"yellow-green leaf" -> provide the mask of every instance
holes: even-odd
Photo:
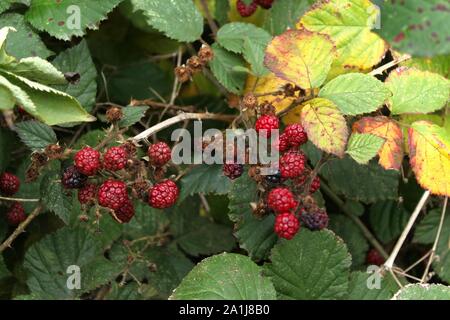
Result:
[[[349,140],[347,149],[346,153],[350,155],[354,160],[360,164],[367,164],[372,158],[376,156],[378,152],[383,145],[385,141],[384,139],[372,134],[365,134],[353,133]]]
[[[343,157],[348,136],[348,128],[344,117],[335,105],[329,100],[322,98],[317,98],[307,102],[303,107],[301,114],[302,124],[307,132],[309,139],[320,149],[338,156]]]
[[[450,93],[450,81],[438,74],[413,68],[400,67],[390,73],[386,81],[386,85],[393,95],[388,100],[389,107],[394,114],[411,113],[421,113],[419,114],[431,113],[444,107],[448,100]]]
[[[419,183],[423,188],[431,191],[431,193],[444,196],[450,196],[450,132],[444,128],[427,121],[414,122],[409,130],[409,143],[410,163],[413,170]]]
[[[299,29],[305,28],[308,30],[322,33],[330,36],[335,43],[338,51],[339,56],[333,64],[332,71],[333,76],[347,72],[355,69],[364,70],[371,68],[381,60],[387,49],[387,45],[383,39],[371,31],[371,28],[378,22],[379,9],[368,0],[329,0],[327,1],[320,1],[309,10],[301,19],[297,25]]]
[[[330,70],[331,65],[335,57],[335,48],[333,43],[327,36],[304,30],[289,30],[284,33],[274,38],[269,44],[266,50],[265,61],[265,66],[277,76],[283,79],[294,83],[304,89],[318,88],[324,83]]]

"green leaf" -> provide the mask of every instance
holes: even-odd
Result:
[[[339,76],[327,83],[319,92],[319,96],[333,101],[340,111],[346,115],[356,115],[373,112],[383,105],[386,99],[391,95],[389,90],[385,87],[383,83],[372,76],[360,73],[351,73]]]
[[[355,268],[362,266],[364,263],[366,258],[366,254],[369,249],[369,245],[366,239],[357,225],[350,219],[343,215],[338,215],[334,214],[330,215],[329,224],[329,229],[335,232],[337,236],[341,237],[344,241],[347,246],[350,253],[352,257],[352,267]]]
[[[15,28],[18,32],[12,32],[9,36],[9,40],[6,46],[6,51],[18,59],[37,56],[45,59],[54,53],[45,47],[45,45],[39,36],[25,21],[23,15],[11,13],[1,15],[0,24],[0,29],[6,26],[10,26]]]
[[[64,51],[57,56],[52,62],[54,66],[64,73],[77,73],[80,75],[80,79],[76,84],[68,83],[63,86],[55,86],[55,88],[68,94],[76,98],[87,111],[91,111],[94,107],[97,91],[97,72],[90,53],[89,49],[85,40],[83,40],[78,45]]]
[[[217,79],[225,88],[231,92],[236,94],[240,94],[244,87],[247,75],[247,74],[243,72],[233,71],[233,68],[236,67],[246,68],[245,62],[237,55],[227,51],[216,44],[214,44],[210,47],[212,47],[214,53],[214,57],[210,64],[210,68],[214,75]]]
[[[148,106],[127,106],[129,107],[122,108],[123,116],[119,123],[120,128],[121,127],[129,127],[133,125],[139,121],[144,117],[146,112],[149,108]]]
[[[228,13],[230,10],[230,5],[229,1],[216,1],[215,6],[215,10],[214,15],[219,24],[222,25],[226,24],[229,20]]]
[[[184,251],[193,256],[208,255],[226,251],[231,251],[235,245],[235,241],[233,237],[231,228],[227,226],[217,224],[199,215],[198,200],[188,198],[184,202],[179,204],[172,212],[170,217],[171,223],[171,229],[178,244]]]
[[[167,37],[184,42],[192,42],[199,39],[203,31],[203,18],[191,0],[170,1],[164,0],[130,0],[134,12],[138,11],[142,11],[148,25],[164,33]]]
[[[48,146],[48,145],[57,143],[57,137],[55,133],[52,128],[38,121],[31,120],[29,121],[24,121],[16,124],[16,131],[23,143],[29,147],[32,151],[36,151],[41,150]]]
[[[448,16],[449,4],[441,0],[419,0],[397,1],[390,0],[380,3],[381,19],[381,27],[377,32],[387,40],[397,50],[411,54],[415,56],[426,56],[428,57],[440,54],[448,54],[450,51],[450,44],[448,40]]]
[[[239,22],[233,22],[225,25],[217,32],[217,42],[226,49],[235,53],[243,54],[244,58],[251,64],[253,73],[257,76],[263,76],[269,72],[265,67],[263,63],[265,51],[267,45],[271,39],[271,35],[264,30],[252,24]]]
[[[223,175],[222,169],[222,165],[209,165],[203,164],[195,167],[181,179],[181,183],[180,202],[188,196],[200,193],[211,194],[209,193],[218,194],[225,194],[230,190],[231,184],[230,179]]]
[[[47,32],[58,39],[68,41],[73,36],[83,36],[87,29],[98,29],[99,22],[105,19],[107,14],[123,0],[104,0],[100,1],[82,0],[67,0],[63,1],[45,0],[33,0],[25,16],[28,22],[32,24],[36,29]]]
[[[266,258],[278,239],[277,235],[274,232],[274,227],[275,215],[270,214],[260,220],[254,217],[252,213],[246,212],[241,219],[236,225],[235,235],[239,242],[240,247],[248,252],[249,256],[254,260],[258,261]]]
[[[271,249],[276,242],[278,238],[273,230],[274,220],[274,215],[271,214],[261,219],[254,217],[250,203],[252,202],[256,203],[257,199],[257,186],[254,180],[250,178],[248,174],[245,173],[234,181],[228,194],[229,200],[229,216],[230,220],[236,223],[235,228],[235,235],[239,242],[240,247],[246,250],[252,259],[258,261],[266,258]]]
[[[397,291],[399,287],[398,285],[388,272],[383,275],[376,271],[372,273],[359,272],[352,272],[350,276],[349,291],[347,298],[349,300],[390,300]]]
[[[128,223],[124,225],[124,235],[133,238],[138,238],[155,235],[159,232],[163,232],[169,224],[169,220],[166,214],[160,210],[149,207],[148,204],[139,201],[135,203],[135,215],[132,220]]]
[[[13,62],[7,65],[1,66],[1,68],[14,74],[17,76],[26,78],[40,83],[49,85],[56,84],[63,84],[67,83],[67,82],[63,74],[58,70],[49,62],[39,57],[26,57],[28,58],[23,58],[16,62]]]
[[[423,71],[428,71],[442,75],[448,79],[450,74],[450,55],[441,55],[443,56],[425,57],[423,58],[415,57],[400,64],[402,66],[413,67]]]
[[[375,162],[371,161],[368,165],[360,165],[350,158],[345,156],[345,158],[331,161],[325,164],[321,170],[321,174],[327,181],[329,185],[335,192],[353,200],[361,201],[365,203],[373,203],[380,200],[393,199],[397,199],[399,172],[392,170],[385,170]]]
[[[170,299],[177,300],[272,300],[276,299],[276,294],[273,286],[269,279],[265,278],[261,274],[262,269],[253,262],[247,257],[241,255],[228,253],[219,254],[205,259],[196,266],[183,280],[180,285],[173,293]]]
[[[1,98],[6,100],[3,102],[7,104],[0,108],[1,109],[10,109],[12,105],[7,105],[12,101],[6,101],[10,99],[11,94],[13,99],[12,103],[20,105],[24,109],[31,114],[36,114],[37,110],[35,105],[26,92],[19,87],[13,84],[0,74],[0,85],[6,95]]]
[[[378,202],[372,205],[370,209],[370,224],[376,236],[381,242],[386,243],[390,242],[400,235],[406,225],[410,214],[404,209],[403,205],[393,201],[384,201],[382,202]]]
[[[393,300],[450,300],[450,287],[439,284],[411,284],[406,286],[402,289],[397,292],[393,298]]]
[[[60,177],[59,173],[55,172],[51,172],[44,177],[41,184],[41,198],[47,209],[53,212],[66,224],[68,224],[70,220],[71,211],[72,207],[72,202],[66,194],[60,181]]]
[[[0,110],[6,110],[13,109],[15,105],[16,100],[13,93],[9,88],[10,84],[5,83],[6,79],[2,77],[0,77]]]
[[[154,265],[156,270],[148,273],[147,275],[149,283],[157,290],[161,298],[167,299],[176,287],[180,284],[182,280],[192,269],[194,265],[189,259],[178,250],[163,248],[152,248],[145,253],[145,257]]]
[[[13,1],[14,0],[5,0],[1,2],[0,3],[0,13],[4,12],[4,11],[8,10],[11,5]]]
[[[245,171],[242,176],[234,180],[234,181],[228,194],[229,200],[229,217],[231,221],[235,222],[239,222],[245,215],[252,214],[252,210],[250,206],[251,202],[257,202],[257,186],[254,180],[251,179]]]
[[[121,67],[109,77],[107,79],[108,91],[110,95],[110,99],[115,102],[126,106],[132,99],[142,100],[147,99],[159,99],[161,97],[169,96],[171,88],[173,82],[168,73],[159,66],[150,62],[143,62]]]
[[[450,249],[448,245],[448,242],[450,238],[450,218],[447,210],[436,250],[436,254],[439,258],[434,261],[432,265],[434,270],[443,281],[450,282]],[[442,209],[433,209],[425,217],[417,226],[414,235],[413,242],[427,244],[432,244],[435,240],[437,233],[442,211]]]
[[[353,133],[350,138],[348,142],[346,153],[350,155],[354,160],[360,164],[367,164],[371,159],[375,157],[380,149],[383,145],[386,140],[382,138],[371,134],[367,134]]]
[[[284,299],[336,299],[344,297],[347,293],[349,272],[349,268],[351,264],[351,257],[343,241],[337,237],[329,230],[324,230],[317,232],[312,232],[304,228],[290,241],[282,239],[273,249],[270,258],[271,263],[265,264],[265,271],[267,275],[271,277],[279,298]]]
[[[278,0],[273,3],[271,10],[270,9],[268,18],[265,20],[264,27],[267,31],[274,35],[278,35],[282,33],[288,29],[295,29],[295,24],[299,19],[315,1],[311,0]]]
[[[107,277],[111,280],[117,275],[117,271],[113,272],[114,268],[121,267],[119,264],[115,266],[103,257],[100,242],[94,235],[87,230],[82,228],[74,228],[64,227],[58,231],[47,236],[38,242],[32,245],[25,254],[25,259],[24,266],[29,275],[27,282],[29,288],[32,294],[36,294],[42,299],[72,299],[78,296],[82,293],[91,290],[100,284],[105,283]],[[81,275],[81,289],[70,290],[67,285],[68,278],[74,273],[68,273],[68,266],[79,266]]]
[[[91,116],[84,110],[76,99],[65,93],[16,75],[9,72],[3,72],[4,76],[14,85],[20,87],[25,94],[25,97],[32,101],[30,105],[29,101],[23,104],[23,108],[28,112],[34,115],[44,122],[49,125],[54,125],[68,123],[79,122],[94,121],[95,117]],[[18,99],[19,104],[23,102]]]
[[[393,114],[412,113],[417,113],[424,114],[433,112],[442,108],[446,105],[450,92],[450,81],[438,74],[433,73],[412,68],[400,68],[391,72],[385,83],[389,90],[392,92],[393,96],[388,99],[388,105]]]

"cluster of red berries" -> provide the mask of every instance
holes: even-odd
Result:
[[[111,147],[102,155],[99,151],[87,146],[76,153],[74,159],[74,165],[67,167],[62,173],[62,184],[67,189],[78,189],[78,200],[82,205],[89,206],[97,203],[101,206],[109,209],[114,218],[121,223],[128,223],[133,217],[135,212],[132,199],[129,195],[129,185],[117,178],[119,170],[126,170],[135,163],[135,150],[125,143],[124,145]],[[137,197],[143,199],[152,207],[161,209],[173,206],[178,198],[179,192],[177,185],[172,181],[167,179],[159,181],[151,186],[148,182],[138,180],[132,185],[139,185],[140,189]],[[166,143],[160,142],[151,145],[148,149],[147,153],[151,166],[156,170],[161,169],[171,160],[171,149]],[[102,178],[106,176],[106,180]]]
[[[299,148],[308,141],[307,134],[301,124],[292,124],[287,126],[277,139],[273,142],[273,146],[281,153],[278,164],[279,170],[274,174],[266,176],[262,179],[265,189],[269,189],[266,199],[263,200],[268,209],[276,214],[274,230],[281,238],[292,239],[299,230],[301,224],[311,230],[320,230],[328,226],[328,216],[325,210],[317,206],[314,200],[310,195],[316,192],[320,187],[320,180],[307,166],[307,157]],[[255,128],[259,133],[267,137],[271,137],[271,130],[279,129],[279,120],[274,114],[262,114],[256,121]]]
[[[5,172],[0,175],[0,195],[7,197],[11,197],[19,191],[20,185],[20,179],[12,173]],[[23,205],[19,202],[14,201],[7,211],[6,218],[9,224],[15,226],[19,225],[22,222],[27,218]]]
[[[274,1],[275,0],[255,0],[247,1],[248,4],[246,4],[245,0],[239,0],[236,2],[236,6],[237,10],[242,17],[248,17],[254,14],[254,13],[257,9],[258,5],[259,6],[264,9],[269,9],[271,8]]]

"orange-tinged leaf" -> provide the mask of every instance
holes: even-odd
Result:
[[[367,133],[375,135],[385,139],[386,140],[382,147],[378,152],[379,158],[379,163],[383,168],[399,170],[401,166],[403,157],[403,134],[399,125],[394,121],[384,116],[379,116],[375,117],[365,117],[361,119],[353,124],[353,131],[360,133]]]
[[[326,152],[334,154],[340,157],[344,156],[348,135],[348,130],[345,118],[335,105],[329,100],[322,98],[316,98],[307,102],[303,107],[301,113],[301,118],[302,124],[306,131],[309,139],[320,149]]]
[[[317,88],[323,84],[327,77],[336,54],[334,45],[328,36],[304,30],[288,30],[279,36],[275,37],[269,44],[266,50],[265,61],[265,66],[277,76],[283,79],[294,83],[304,89]]]
[[[444,128],[427,121],[414,122],[409,130],[409,143],[410,163],[413,170],[420,185],[425,189],[430,190],[433,194],[445,196],[450,196],[450,132]]]
[[[246,82],[245,93],[253,91],[254,95],[264,95],[257,97],[258,103],[262,103],[267,101],[273,104],[277,112],[281,111],[285,109],[290,106],[295,99],[295,97],[286,97],[283,95],[266,95],[266,94],[280,90],[289,82],[277,77],[273,73],[269,73],[268,75],[263,77],[257,78],[253,75],[249,75]],[[257,82],[255,86],[256,80]]]

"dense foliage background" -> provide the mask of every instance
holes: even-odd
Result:
[[[446,207],[450,189],[450,110],[448,106],[450,58],[450,6],[446,0],[371,1],[365,0],[275,0],[270,10],[260,7],[249,17],[240,17],[234,0],[59,0],[1,0],[0,11],[0,173],[12,172],[22,180],[19,192],[12,197],[0,196],[0,299],[250,299],[450,299],[450,221]],[[252,210],[262,195],[260,185],[246,173],[233,181],[224,176],[220,165],[170,166],[165,174],[176,179],[181,193],[175,206],[161,211],[143,202],[135,200],[135,216],[128,224],[120,224],[97,206],[86,209],[79,204],[76,193],[61,186],[61,169],[72,163],[73,153],[87,145],[106,147],[122,143],[157,124],[182,112],[209,115],[202,128],[252,127],[257,114],[244,108],[242,98],[251,92],[260,102],[271,101],[284,123],[303,123],[310,141],[302,147],[322,181],[321,189],[313,195],[316,202],[329,213],[329,228],[317,232],[302,228],[293,240],[279,239],[273,231],[274,215],[256,216]],[[174,72],[205,45],[211,46],[215,57],[185,80]],[[5,216],[14,199],[22,203],[28,218],[18,226],[10,226]],[[169,141],[172,130],[183,127],[192,130],[192,122],[185,120],[159,131],[138,143]],[[71,264],[81,267],[81,288],[72,290],[66,286]],[[375,248],[386,267],[367,273],[367,253]],[[111,126],[105,112],[112,106],[121,107],[123,118]],[[48,146],[57,144],[63,148],[56,157],[49,156]],[[286,94],[286,83],[298,87],[293,95]],[[380,284],[375,289],[367,283]]]

